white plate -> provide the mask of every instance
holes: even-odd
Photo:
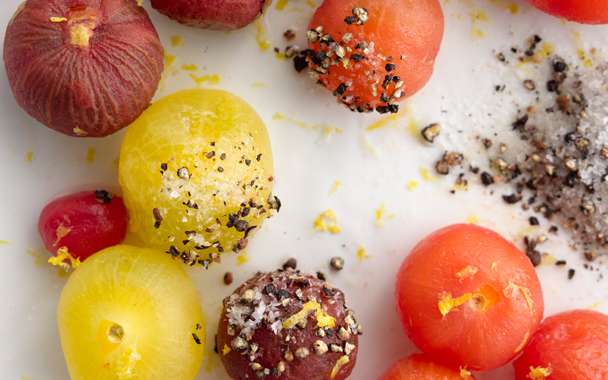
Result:
[[[521,85],[521,79],[496,61],[495,53],[515,45],[523,46],[525,40],[536,33],[552,41],[557,53],[576,61],[576,49],[596,46],[603,54],[608,28],[565,23],[536,11],[522,0],[470,1],[445,1],[446,33],[430,84],[406,103],[408,111],[390,125],[370,132],[366,128],[383,116],[354,114],[336,104],[333,97],[303,74],[297,75],[291,63],[277,59],[272,49],[288,45],[282,35],[290,26],[297,31],[296,43],[303,47],[305,28],[314,10],[310,1],[290,0],[282,12],[272,6],[261,24],[272,47],[263,52],[256,41],[257,25],[230,34],[185,28],[147,7],[168,54],[176,57],[157,99],[181,89],[197,86],[182,64],[197,64],[196,76],[219,74],[221,83],[210,87],[229,90],[245,99],[259,112],[269,128],[275,156],[276,193],[284,203],[279,215],[267,221],[247,250],[248,263],[238,266],[235,254],[224,254],[221,264],[210,269],[192,268],[187,269],[200,292],[207,324],[207,354],[197,379],[228,379],[213,349],[213,342],[222,299],[256,271],[276,269],[289,257],[297,257],[300,270],[323,270],[331,283],[344,291],[364,328],[353,380],[374,379],[399,358],[417,351],[402,331],[393,306],[394,277],[400,263],[415,243],[438,227],[477,218],[480,224],[497,230],[519,246],[529,224],[520,206],[509,206],[477,185],[451,196],[454,177],[424,181],[420,168],[431,169],[443,150],[455,146],[473,159],[484,159],[469,148],[479,146],[471,142],[472,132],[486,125],[488,134],[507,127],[518,104],[516,92],[512,104],[493,103],[495,84]],[[69,138],[43,127],[17,106],[3,70],[0,79],[0,161],[4,178],[0,182],[0,238],[14,243],[1,245],[0,305],[0,378],[5,379],[69,379],[62,352],[56,322],[56,305],[66,278],[59,278],[57,269],[46,263],[47,256],[35,226],[42,207],[61,194],[100,187],[119,192],[116,161],[124,132],[101,140]],[[545,295],[546,315],[570,309],[592,307],[608,313],[608,280],[598,281],[598,273],[582,269],[583,260],[568,248],[568,236],[545,244],[542,249],[568,261],[568,268],[578,269],[574,279],[567,280],[567,269],[549,266],[538,267]],[[316,217],[330,208],[335,211],[342,234],[312,231]],[[423,144],[407,127],[418,129],[438,120],[445,129],[433,146]],[[4,0],[0,6],[0,25],[6,25],[21,0]],[[481,379],[512,380],[513,367],[509,366],[477,376]],[[341,256],[347,261],[344,271],[337,273],[328,268],[331,256]],[[380,228],[376,223],[376,212],[384,203],[388,217]],[[277,113],[305,122],[306,128],[293,121],[273,119]],[[234,284],[222,285],[225,271],[234,272]],[[490,21],[471,21],[477,11],[483,11]],[[516,16],[501,6],[515,3],[520,7]],[[360,262],[356,254],[361,247],[371,256]],[[484,38],[472,39],[472,27],[483,31]],[[172,46],[171,36],[181,36],[184,45]],[[338,191],[329,195],[335,181],[342,181]],[[326,133],[324,126],[339,128],[341,132]],[[573,29],[581,34],[583,43],[573,39]],[[95,150],[93,163],[86,160],[91,148]],[[417,181],[419,186],[409,191],[410,181]]]

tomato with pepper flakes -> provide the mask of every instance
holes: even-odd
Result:
[[[421,241],[405,259],[397,275],[396,292],[396,307],[405,331],[416,346],[430,356],[452,365],[479,371],[494,369],[508,362],[522,350],[536,331],[543,315],[544,305],[540,282],[530,260],[512,244],[496,233],[488,229],[470,224],[457,224],[438,230]]]
[[[569,380],[573,379],[584,380],[608,380],[608,316],[597,311],[585,310],[575,310],[554,315],[545,319],[522,354],[514,363],[516,380],[532,379]]]
[[[532,5],[542,11],[559,18],[586,24],[608,24],[608,5],[605,0],[526,0]]]
[[[394,363],[391,367],[379,380],[452,380],[475,379],[467,369],[463,368],[457,369],[438,362],[424,354],[413,354]]]
[[[104,190],[80,192],[62,197],[48,204],[41,213],[38,224],[38,229],[47,250],[56,256],[59,249],[65,247],[70,255],[75,259],[82,261],[91,255],[101,250],[121,243],[125,238],[128,222],[127,212],[121,197],[116,196]]]
[[[398,112],[398,102],[418,92],[430,79],[444,32],[444,18],[439,0],[325,0],[315,13],[310,23],[307,35],[309,47],[307,60],[311,69],[311,75],[327,88],[353,111],[364,112],[376,110],[381,113]]]

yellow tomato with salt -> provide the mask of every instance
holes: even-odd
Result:
[[[170,257],[155,250],[119,245],[101,251],[90,257],[78,267],[70,277],[61,294],[57,313],[60,336],[65,359],[72,380],[160,379],[191,380],[196,376],[204,357],[205,333],[199,297],[192,282],[181,266]]]
[[[124,192],[124,199],[130,218],[130,227],[151,246],[189,265],[201,264],[206,266],[222,252],[231,250],[238,251],[244,249],[253,235],[260,227],[265,219],[273,215],[281,204],[272,194],[274,177],[272,153],[268,133],[264,124],[253,108],[243,100],[225,91],[206,89],[182,90],[153,103],[128,129],[121,148],[119,179]]]

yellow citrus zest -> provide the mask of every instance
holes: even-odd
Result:
[[[438,308],[444,318],[452,309],[457,307],[461,305],[470,299],[473,295],[470,293],[464,295],[456,299],[453,299],[452,294],[445,292],[440,293],[439,296]]]
[[[67,247],[62,247],[58,249],[56,257],[52,257],[47,261],[55,266],[60,266],[67,271],[71,266],[76,269],[81,263],[80,258],[74,258],[68,251]],[[70,261],[70,264],[64,262],[66,259]]]
[[[341,368],[343,366],[349,362],[350,361],[348,356],[344,355],[344,356],[337,360],[336,364],[332,370],[331,375],[332,380],[337,375]]]
[[[231,350],[231,348],[226,345],[228,344],[225,344],[223,348],[222,353],[224,356],[228,354]]]
[[[466,370],[466,365],[463,369],[463,367],[460,367],[460,376],[464,379],[471,379],[473,378],[472,375],[470,371]]]
[[[516,348],[514,352],[517,353],[522,350],[525,346],[528,340],[530,335],[529,330],[525,335],[523,340],[520,345]]]
[[[552,371],[550,362],[547,367],[548,368],[539,367],[541,366],[534,368],[535,367],[530,367],[530,373],[528,377],[533,380],[544,380],[550,375]]]
[[[285,321],[284,321],[282,325],[284,329],[291,329],[299,323],[307,318],[312,312],[317,311],[317,327],[332,328],[335,326],[335,319],[326,313],[322,311],[321,306],[318,302],[312,300],[305,303],[301,311],[293,315]]]
[[[340,228],[337,225],[337,219],[332,209],[325,212],[319,215],[315,222],[315,230],[328,231],[334,234],[340,234],[341,232]]]

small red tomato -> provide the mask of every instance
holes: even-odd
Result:
[[[121,243],[125,239],[128,221],[127,213],[122,198],[103,190],[86,191],[73,194],[54,200],[43,209],[38,222],[38,229],[46,248],[56,257],[58,248],[66,247],[71,256],[78,258],[82,261],[91,255],[101,250]]]
[[[418,92],[429,80],[433,71],[434,62],[440,46],[444,30],[444,18],[439,0],[325,0],[315,13],[309,25],[308,38],[309,45],[308,58],[313,77],[317,79],[353,110],[364,112],[376,110],[381,113],[398,111],[397,102]]]
[[[526,0],[532,5],[542,11],[559,18],[586,24],[608,24],[608,5],[605,0]]]
[[[530,260],[512,244],[491,230],[470,224],[457,224],[438,230],[421,241],[404,261],[398,273],[396,287],[396,307],[406,333],[417,347],[434,358],[453,365],[483,371],[496,368],[508,362],[521,351],[536,331],[543,315],[544,305],[540,283]]]
[[[608,316],[599,312],[588,310],[575,310],[561,313],[547,318],[541,323],[538,331],[533,337],[521,356],[514,362],[516,380],[535,379],[566,380],[608,380]]]
[[[393,364],[389,370],[379,380],[452,380],[475,379],[466,369],[456,369],[445,365],[436,361],[424,354],[415,354],[400,360]]]

